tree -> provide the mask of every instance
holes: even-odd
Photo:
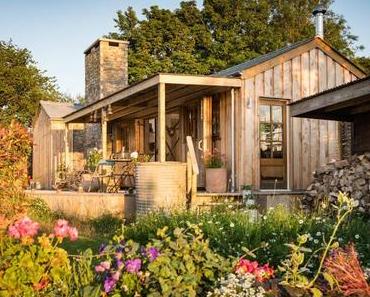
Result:
[[[4,124],[8,124],[14,119],[29,127],[37,110],[40,100],[49,100],[56,101],[62,99],[62,96],[57,89],[54,78],[46,76],[44,72],[38,69],[35,62],[32,57],[31,53],[27,49],[18,47],[11,42],[0,41],[0,122]]]
[[[362,68],[365,73],[367,73],[367,75],[370,75],[370,57],[367,57],[364,56],[360,57],[356,57],[354,60],[355,63],[361,68]]]
[[[125,11],[118,11],[115,22],[118,32],[108,34],[109,37],[122,39],[130,41],[129,52],[129,79],[130,83],[137,81],[159,72],[171,72],[195,74],[208,74],[272,51],[292,43],[314,36],[314,28],[312,11],[320,0],[204,0],[202,9],[198,8],[195,0],[181,2],[180,7],[172,11],[154,6],[143,10],[143,20],[138,18],[136,12],[130,7]],[[345,19],[329,9],[325,18],[325,39],[341,52],[350,58],[354,58],[358,45],[357,37],[352,35]],[[320,2],[329,8],[334,0],[323,0]]]

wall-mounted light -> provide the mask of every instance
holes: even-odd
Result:
[[[96,122],[97,120],[98,113],[97,110],[95,110],[93,116],[93,122]]]
[[[90,113],[90,116],[89,121],[92,122],[94,121],[93,113]]]
[[[113,113],[112,109],[111,104],[109,104],[107,109],[107,113],[108,115],[112,115]]]

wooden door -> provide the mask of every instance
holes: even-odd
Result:
[[[284,101],[275,100],[261,100],[259,106],[260,157],[260,189],[287,189],[287,179],[286,152],[287,148],[286,143],[286,109]]]
[[[203,145],[203,137],[201,111],[201,106],[200,102],[196,102],[187,106],[184,114],[185,118],[185,126],[186,136],[191,136],[193,140],[194,146],[199,168],[198,183],[198,187],[205,187],[205,170],[204,166]]]

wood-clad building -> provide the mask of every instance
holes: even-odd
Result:
[[[46,101],[40,101],[40,107],[33,124],[32,141],[33,139],[33,152],[32,156],[33,160],[32,164],[33,180],[39,182],[43,188],[49,189],[53,186],[58,165],[61,165],[64,159],[65,145],[65,139],[66,135],[65,130],[65,123],[62,117],[77,109],[78,107],[70,103],[61,103]],[[71,144],[71,137],[67,142]],[[75,124],[75,129],[79,128]]]
[[[229,190],[238,191],[242,185],[252,185],[254,189],[278,189],[293,190],[304,189],[310,182],[312,173],[316,168],[332,159],[340,158],[340,140],[338,122],[323,120],[291,117],[289,104],[302,98],[355,80],[364,76],[363,72],[320,37],[315,37],[286,47],[235,66],[210,76],[202,76],[171,74],[159,74],[130,86],[124,86],[113,93],[63,116],[63,121],[70,132],[74,123],[101,123],[103,153],[106,158],[123,150],[150,154],[155,161],[186,161],[186,136],[191,136],[195,145],[199,166],[198,187],[204,187],[204,157],[208,154],[217,151],[225,156],[230,182]],[[73,160],[73,150],[65,152],[66,160]]]

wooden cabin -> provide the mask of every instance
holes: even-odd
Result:
[[[65,123],[63,117],[77,109],[78,109],[78,106],[68,103],[62,103],[47,101],[40,101],[39,109],[34,121],[33,126],[32,138],[33,142],[32,167],[32,176],[33,180],[39,182],[42,188],[50,189],[54,183],[58,165],[62,165],[64,158],[63,156],[65,148]],[[78,129],[79,127],[75,125],[73,129]]]
[[[65,116],[63,120],[67,123],[88,123],[93,118],[102,124],[102,145],[105,157],[120,152],[124,149],[152,155],[156,161],[186,161],[185,137],[190,134],[195,142],[200,169],[198,187],[204,187],[204,156],[217,150],[225,156],[231,184],[230,189],[238,191],[242,185],[251,185],[256,189],[270,189],[293,190],[303,189],[309,184],[313,171],[330,160],[340,158],[340,140],[337,122],[326,120],[291,118],[288,104],[302,98],[364,77],[363,71],[329,45],[322,37],[314,37],[232,67],[211,76],[201,76],[170,74],[159,74],[109,95]]]

